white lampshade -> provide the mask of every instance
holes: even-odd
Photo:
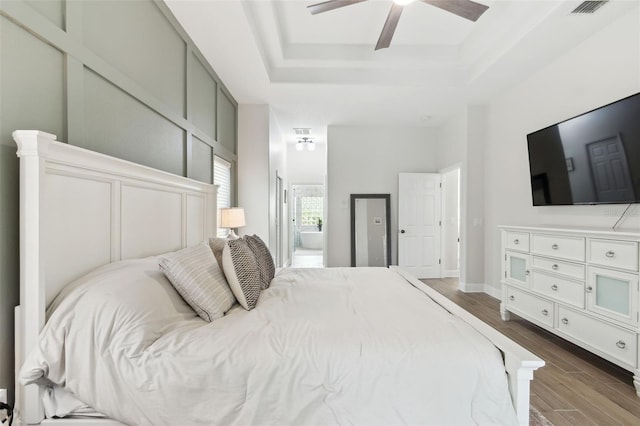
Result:
[[[220,209],[220,221],[219,228],[230,228],[231,230],[230,237],[237,238],[237,237],[233,229],[241,227],[246,226],[245,216],[243,208],[236,207],[232,208],[224,208]]]
[[[308,151],[314,151],[315,149],[315,143],[313,141],[309,141],[307,144],[307,147]]]

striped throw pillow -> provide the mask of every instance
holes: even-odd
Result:
[[[183,298],[195,311],[200,317],[209,322],[222,317],[235,304],[235,298],[208,244],[202,243],[195,246],[189,247],[176,252],[163,255],[160,259],[159,264],[160,268],[165,274],[174,287]]]

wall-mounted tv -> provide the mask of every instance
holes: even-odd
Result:
[[[533,206],[620,203],[640,203],[640,92],[633,95],[529,134],[527,136]]]

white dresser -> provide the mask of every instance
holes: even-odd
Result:
[[[640,314],[639,310],[640,286],[640,233],[581,228],[525,227],[500,226],[502,242],[502,292],[501,315],[503,320],[507,321],[511,312],[608,360],[634,373],[635,392],[640,396]]]

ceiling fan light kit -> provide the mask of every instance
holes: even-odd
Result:
[[[423,2],[474,22],[489,8],[486,5],[469,0],[419,0]],[[375,51],[389,47],[397,26],[404,7],[417,0],[394,0],[375,48]],[[362,2],[367,0],[329,0],[327,1],[307,6],[312,15],[325,12],[339,8]]]

